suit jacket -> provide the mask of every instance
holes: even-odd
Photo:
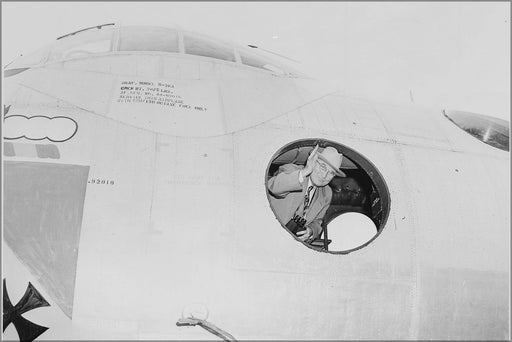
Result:
[[[268,180],[267,187],[270,192],[270,202],[278,219],[284,227],[294,215],[297,210],[301,213],[304,205],[304,199],[308,184],[309,176],[304,178],[303,184],[299,184],[298,172],[305,167],[292,164],[281,165],[278,174]],[[322,230],[321,224],[332,199],[332,189],[327,184],[326,186],[317,188],[313,197],[310,201],[310,206],[306,214],[306,222],[305,226],[312,228],[313,234],[309,241],[312,241],[320,235]]]

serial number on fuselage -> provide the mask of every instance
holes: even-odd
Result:
[[[90,184],[108,185],[113,185],[115,184],[114,180],[102,179],[91,179],[87,182]]]

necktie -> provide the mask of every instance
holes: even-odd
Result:
[[[304,200],[304,206],[303,213],[305,213],[308,208],[310,204],[310,194],[313,188],[313,186],[309,186],[306,192],[306,194]]]

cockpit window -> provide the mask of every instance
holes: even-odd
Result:
[[[195,35],[185,34],[184,39],[185,53],[195,55],[214,58],[228,61],[235,62],[235,57],[233,48],[230,46],[221,44]]]
[[[89,30],[76,33],[72,35],[63,37],[54,44],[51,51],[49,61],[58,60],[84,56],[99,53],[103,53],[111,51],[113,32],[115,31],[110,27],[104,27],[98,30]]]
[[[491,146],[505,151],[509,151],[509,123],[505,120],[484,115],[461,111],[443,111],[443,114],[451,121],[460,128],[479,140]]]
[[[154,27],[125,27],[121,29],[120,38],[119,51],[156,51],[178,53],[179,51],[179,45],[178,32],[170,29]]]
[[[33,66],[49,62],[71,59],[78,57],[86,57],[90,55],[121,51],[134,51],[147,52],[155,51],[173,53],[181,53],[218,59],[257,68],[271,72],[275,75],[289,77],[306,77],[287,65],[282,64],[264,55],[256,53],[246,47],[234,45],[192,32],[183,32],[175,29],[162,27],[151,27],[129,26],[118,28],[112,23],[87,28],[70,33],[60,37],[53,43],[41,49],[26,56],[19,57],[5,67],[6,70],[15,69],[7,73],[11,76]]]

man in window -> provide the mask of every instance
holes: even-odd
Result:
[[[322,230],[322,221],[331,201],[332,191],[328,184],[334,176],[346,177],[340,169],[343,155],[331,146],[324,148],[322,152],[318,152],[318,144],[313,150],[308,158],[305,166],[286,164],[279,167],[278,174],[268,180],[267,186],[270,193],[270,202],[280,222],[284,225],[302,241],[310,243],[320,235]]]

